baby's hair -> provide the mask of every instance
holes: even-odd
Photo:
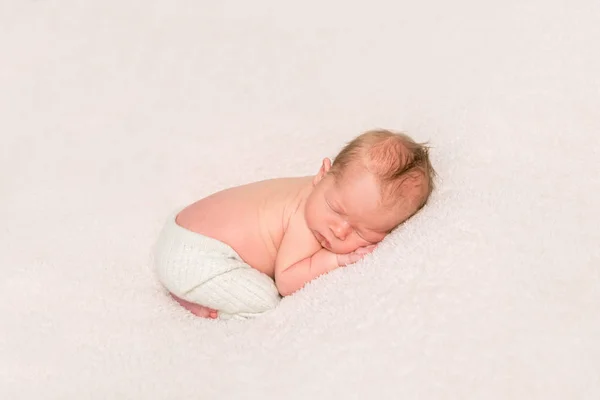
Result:
[[[419,185],[425,184],[426,188],[421,194],[417,210],[423,207],[434,189],[434,180],[436,173],[431,164],[429,157],[429,148],[426,143],[418,143],[404,133],[380,129],[365,132],[354,139],[345,146],[335,158],[330,171],[335,178],[341,178],[348,167],[357,163],[378,177],[381,183],[382,195],[389,199],[396,199],[401,196],[407,180]]]

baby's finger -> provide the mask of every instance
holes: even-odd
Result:
[[[352,258],[357,261],[361,259],[370,253],[370,251],[362,249],[356,251],[352,254]]]
[[[362,247],[356,250],[359,251],[360,251],[361,254],[367,254],[373,251],[376,247],[376,245],[370,245],[368,246]]]

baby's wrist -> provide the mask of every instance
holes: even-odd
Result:
[[[347,256],[343,254],[339,254],[335,253],[334,254],[336,258],[336,266],[338,267],[342,267],[347,265],[348,263]]]
[[[339,254],[333,253],[335,255],[336,263],[337,267],[339,267],[343,265],[343,264],[341,263],[340,256]]]
[[[339,267],[337,254],[334,253],[324,248],[322,248],[311,257],[311,270],[313,270],[317,276],[322,274],[327,273]]]
[[[320,252],[324,253],[325,257],[328,261],[325,263],[329,266],[327,268],[328,272],[329,272],[338,268],[339,267],[343,266],[343,260],[340,255],[329,250],[324,248],[322,248]]]

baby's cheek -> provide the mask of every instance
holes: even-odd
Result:
[[[362,247],[373,244],[373,242],[371,242],[365,239],[359,235],[355,232],[354,235],[354,241],[357,247]]]

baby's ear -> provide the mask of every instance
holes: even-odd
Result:
[[[331,160],[328,158],[324,158],[321,166],[318,173],[317,174],[314,178],[313,181],[313,185],[315,185],[319,183],[324,177],[327,174],[331,167]]]

